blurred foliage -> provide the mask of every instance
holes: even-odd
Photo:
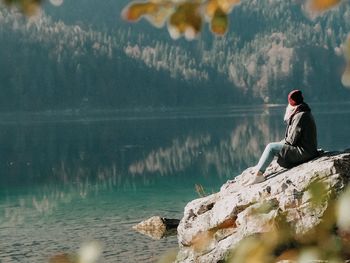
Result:
[[[177,0],[149,0],[147,1],[133,1],[123,10],[122,15],[124,19],[131,22],[135,22],[139,20],[143,17],[156,27],[162,27],[167,24],[170,35],[175,39],[176,39],[183,35],[188,39],[193,39],[199,34],[202,29],[203,22],[208,22],[213,33],[217,35],[223,35],[227,32],[229,23],[228,15],[232,11],[234,7],[240,3],[240,0],[185,0],[181,1]],[[307,0],[306,4],[308,9],[312,12],[323,12],[339,4],[341,0]]]
[[[148,0],[144,1],[133,1],[125,7],[122,13],[122,17],[129,22],[137,22],[143,17],[156,27],[160,28],[167,24],[169,32],[172,38],[176,39],[183,36],[190,40],[195,38],[201,31],[202,27],[205,22],[209,23],[211,31],[217,35],[223,35],[227,32],[229,23],[228,16],[236,5],[240,4],[240,0]],[[6,4],[10,6],[17,6],[23,12],[28,15],[36,14],[43,0],[1,0]],[[342,0],[305,0],[307,8],[313,12],[323,12],[339,4]],[[55,2],[52,2],[55,6]]]
[[[193,1],[157,0],[149,0],[151,1],[141,2],[135,1],[130,4],[123,10],[122,15],[125,20],[133,22],[137,21],[143,17],[156,27],[162,27],[167,23],[169,32],[172,37],[176,39],[183,35],[188,39],[192,39],[196,37],[198,33],[202,30],[202,25],[206,20],[210,25],[211,31],[218,35],[222,35],[226,33],[228,28],[228,13],[230,13],[234,6],[238,4],[240,0],[217,0]]]
[[[39,5],[44,1],[42,0],[2,0],[5,4],[11,6],[15,6],[19,8],[22,12],[28,15],[33,15],[37,13],[39,9]]]
[[[350,201],[350,187],[339,197],[335,199],[327,190],[325,183],[317,181],[310,184],[307,190],[310,195],[309,201],[312,207],[318,207],[327,204],[327,208],[324,212],[319,224],[307,232],[300,234],[296,234],[291,223],[287,219],[287,211],[279,211],[278,215],[273,222],[274,226],[271,231],[254,235],[246,238],[240,242],[238,246],[232,250],[226,262],[245,263],[253,263],[280,262],[284,260],[295,262],[343,262],[350,259],[350,212],[348,208]]]
[[[339,4],[340,2],[340,0],[310,0],[309,3],[311,10],[318,12],[322,12],[331,8]]]
[[[48,263],[97,263],[102,253],[102,246],[99,242],[95,241],[91,241],[89,242],[83,243],[79,249],[76,253],[60,253],[49,258]]]
[[[177,249],[172,249],[174,250],[170,250],[166,253],[161,256],[157,261],[157,263],[164,263],[173,262],[177,259],[176,258],[178,251]]]
[[[323,203],[327,201],[327,187],[323,182],[319,181],[315,181],[310,184],[307,190],[311,197],[311,204],[315,207],[316,207],[323,204]]]

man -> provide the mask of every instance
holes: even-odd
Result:
[[[249,182],[245,185],[250,185],[259,183],[265,180],[264,173],[266,169],[276,155],[278,158],[277,163],[285,168],[289,168],[310,160],[318,156],[317,145],[317,136],[316,125],[309,106],[305,103],[301,90],[292,90],[288,96],[288,104],[284,119],[287,123],[287,126],[284,139],[280,142],[269,143],[266,147],[256,167],[256,171],[255,176],[252,181]]]

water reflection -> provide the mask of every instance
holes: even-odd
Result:
[[[138,174],[142,175],[152,173],[158,173],[161,175],[171,175],[195,168],[202,176],[212,176],[227,177],[253,164],[259,157],[262,147],[269,141],[281,140],[281,130],[271,127],[270,115],[265,115],[260,116],[248,117],[243,117],[236,120],[225,120],[230,122],[226,130],[220,131],[218,126],[216,133],[200,132],[194,136],[193,135],[174,138],[168,147],[161,147],[150,152],[141,160],[134,162],[128,167],[131,174]],[[273,117],[274,121],[277,118]]]
[[[92,123],[84,125],[53,124],[26,126],[3,126],[0,139],[1,146],[1,172],[7,175],[0,178],[2,185],[31,185],[39,183],[51,185],[55,184],[71,186],[73,181],[80,188],[81,196],[85,195],[86,190],[84,185],[91,183],[98,184],[101,188],[127,187],[133,184],[136,179],[132,175],[140,174],[145,177],[142,181],[147,184],[151,183],[153,177],[147,178],[145,173],[158,173],[162,175],[170,175],[185,171],[196,164],[206,175],[211,170],[210,166],[214,166],[216,174],[227,174],[235,167],[242,167],[258,156],[260,147],[270,140],[280,137],[280,131],[272,130],[269,124],[269,116],[260,116],[221,120],[177,121],[177,120],[146,123],[138,123],[135,128],[132,123]]]
[[[228,115],[213,114],[195,118],[193,117],[126,120],[72,122],[23,122],[26,124],[1,124],[0,134],[0,262],[41,262],[53,255],[77,250],[83,241],[96,240],[103,243],[104,250],[101,262],[136,262],[140,261],[153,262],[164,251],[171,247],[176,247],[176,239],[152,241],[131,231],[131,226],[150,216],[157,215],[173,218],[180,218],[185,204],[197,196],[194,187],[196,183],[216,191],[223,182],[237,174],[249,166],[255,164],[267,142],[280,140],[284,132],[284,125],[282,119],[284,107],[276,107],[242,112],[229,111]],[[331,111],[322,107],[314,107],[316,120],[318,125],[320,146],[328,150],[349,148],[348,136],[350,128],[344,124],[350,121],[349,111]]]

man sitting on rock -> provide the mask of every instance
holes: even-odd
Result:
[[[287,124],[287,126],[284,139],[280,142],[272,142],[267,145],[256,167],[255,175],[251,180],[246,183],[246,185],[250,185],[259,183],[265,181],[264,173],[269,164],[270,164],[275,156],[279,157],[277,161],[279,165],[285,168],[289,168],[310,160],[318,156],[317,145],[317,134],[315,122],[309,106],[304,101],[302,93],[300,90],[292,90],[288,96],[288,105],[285,113],[284,120]]]

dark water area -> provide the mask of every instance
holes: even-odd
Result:
[[[0,114],[0,262],[47,262],[51,256],[61,253],[74,253],[84,242],[94,240],[102,243],[103,251],[100,262],[156,262],[160,255],[177,246],[176,236],[161,240],[154,240],[132,231],[131,226],[146,218],[156,215],[172,218],[181,218],[185,204],[198,196],[195,190],[195,184],[201,184],[207,193],[217,191],[223,183],[256,163],[267,142],[282,140],[285,127],[283,123],[284,106],[271,106],[157,110],[77,112],[29,114]],[[318,128],[319,147],[328,150],[343,150],[350,147],[350,104],[333,105],[312,105]]]

